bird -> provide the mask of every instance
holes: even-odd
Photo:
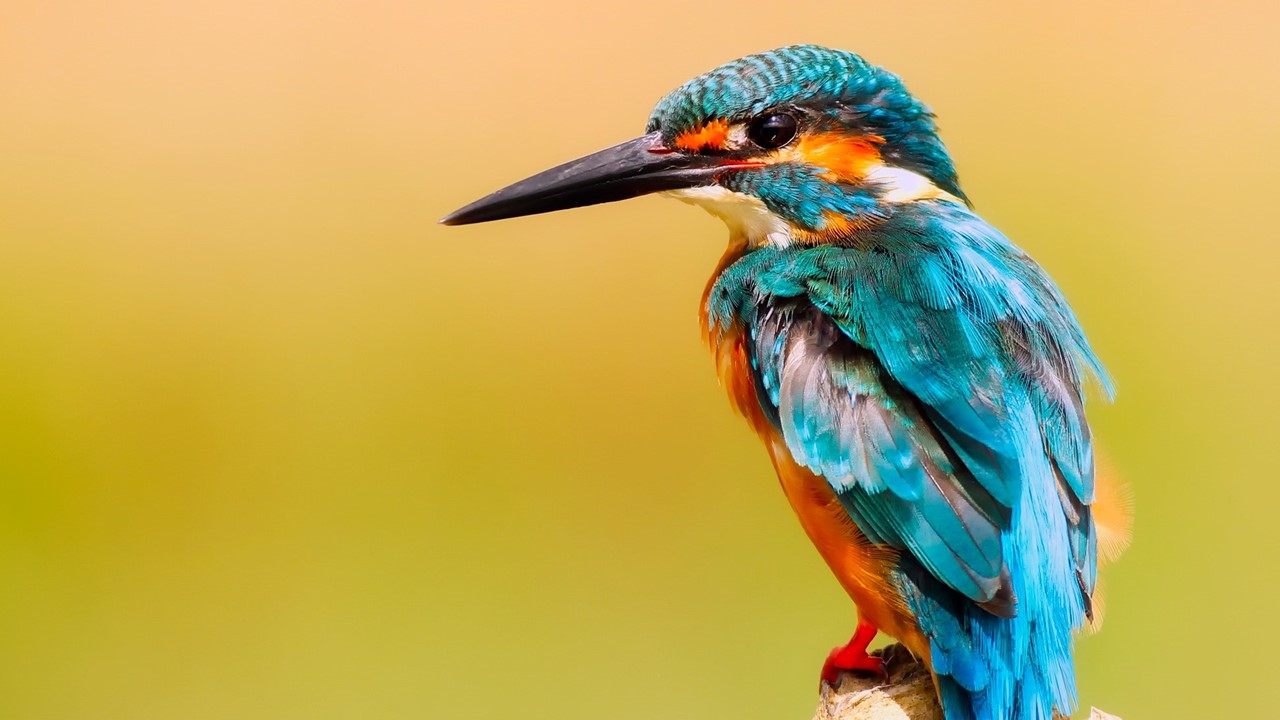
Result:
[[[728,225],[729,243],[703,293],[699,320],[731,403],[762,441],[801,526],[856,606],[858,621],[851,640],[828,654],[819,682],[835,685],[844,671],[886,674],[882,660],[867,649],[880,631],[892,636],[928,665],[946,720],[1049,720],[1077,709],[1074,638],[1101,618],[1097,568],[1127,545],[1131,517],[1124,491],[1095,470],[1094,443],[1084,409],[1086,385],[1096,385],[1109,400],[1113,386],[1063,294],[1040,266],[972,208],[930,109],[894,74],[850,52],[813,45],[796,45],[741,57],[686,82],[656,103],[643,135],[521,180],[443,217],[445,226],[485,222],[661,193],[702,207]]]

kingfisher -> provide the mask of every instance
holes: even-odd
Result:
[[[512,184],[441,219],[446,226],[483,222],[662,193],[702,207],[728,224],[729,244],[703,293],[700,322],[732,405],[759,435],[802,527],[854,603],[859,617],[851,640],[828,655],[819,682],[837,684],[843,670],[885,674],[882,660],[866,650],[879,631],[894,637],[928,665],[947,720],[1052,720],[1077,708],[1073,639],[1099,618],[1098,566],[1127,543],[1128,512],[1119,489],[1097,474],[1083,388],[1092,377],[1109,397],[1112,385],[1063,295],[1039,265],[972,209],[930,110],[895,75],[850,52],[803,44],[742,57],[687,82],[657,102],[643,135]]]

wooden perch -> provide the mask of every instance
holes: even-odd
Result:
[[[944,720],[928,670],[901,645],[893,645],[872,653],[882,657],[889,675],[889,684],[884,684],[881,678],[872,675],[856,673],[844,673],[837,688],[832,688],[823,682],[814,720]],[[1090,720],[1120,720],[1094,708],[1089,716]]]

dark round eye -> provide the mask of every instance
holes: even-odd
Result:
[[[774,113],[760,116],[752,120],[748,128],[748,136],[752,142],[765,149],[775,149],[787,144],[796,136],[798,124],[794,116],[784,113]]]

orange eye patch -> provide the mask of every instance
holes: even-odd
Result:
[[[725,147],[729,130],[729,124],[724,119],[717,119],[695,128],[685,131],[675,138],[674,144],[677,149],[688,152],[696,152],[704,150],[719,150]]]

